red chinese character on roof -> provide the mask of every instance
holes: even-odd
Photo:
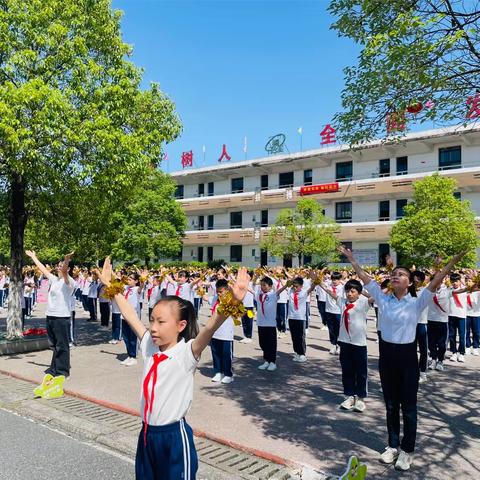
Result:
[[[386,126],[387,130],[387,134],[388,134],[400,131],[404,131],[406,127],[406,121],[404,112],[393,112],[387,115],[386,120],[387,124]]]
[[[193,166],[193,151],[191,150],[192,151],[184,152],[182,154],[181,161],[183,169],[184,168]]]
[[[320,133],[320,135],[322,139],[321,145],[331,144],[336,142],[336,130],[329,124],[328,123]]]
[[[478,93],[473,96],[467,98],[467,100],[466,104],[469,108],[469,109],[466,116],[467,119],[472,119],[480,117],[480,94]]]
[[[220,162],[225,158],[228,162],[231,158],[231,156],[227,153],[226,146],[224,143],[223,146],[221,157],[218,160],[218,162]]]

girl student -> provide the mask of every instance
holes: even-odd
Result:
[[[204,328],[199,332],[193,306],[190,302],[176,296],[168,296],[159,300],[153,309],[148,330],[139,319],[138,313],[121,293],[116,293],[114,297],[124,318],[140,341],[140,348],[144,363],[142,390],[141,411],[143,418],[143,426],[139,436],[136,457],[136,480],[160,479],[165,480],[195,480],[198,466],[192,430],[184,419],[191,405],[194,385],[194,374],[202,352],[208,345],[214,333],[227,318],[218,309],[207,322]],[[240,268],[232,290],[234,301],[241,302],[246,292],[249,280],[246,269]],[[102,282],[109,286],[112,272],[109,256],[106,258],[101,276]]]
[[[348,259],[360,279],[377,304],[382,320],[379,347],[379,371],[385,404],[388,435],[388,445],[380,456],[382,463],[394,464],[397,470],[409,470],[412,462],[416,439],[417,421],[417,396],[419,381],[419,367],[416,340],[416,329],[422,313],[433,300],[433,296],[444,278],[455,264],[463,257],[466,252],[456,255],[439,271],[435,274],[426,288],[416,297],[410,296],[409,291],[413,284],[412,273],[406,268],[398,266],[391,271],[390,282],[393,292],[388,294],[382,292],[381,287],[362,269],[353,256],[352,251],[340,246],[339,251]],[[403,415],[404,435],[400,444],[400,407]]]

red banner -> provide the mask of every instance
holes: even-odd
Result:
[[[324,193],[330,193],[339,191],[339,183],[328,183],[330,184],[325,184],[306,186],[302,186],[300,189],[300,195],[304,196],[305,195],[310,195]]]

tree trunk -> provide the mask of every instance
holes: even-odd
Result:
[[[21,175],[14,175],[11,182],[10,215],[9,223],[11,236],[10,240],[11,254],[10,276],[8,305],[7,328],[7,338],[15,338],[22,337],[22,319],[21,296],[23,293],[23,277],[22,273],[24,246],[24,232],[27,218],[25,208],[25,187]]]
[[[298,256],[299,263],[299,267],[302,267],[303,265],[303,261],[304,257],[302,253],[299,253]]]

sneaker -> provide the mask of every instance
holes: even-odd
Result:
[[[62,397],[64,393],[63,388],[63,384],[65,380],[65,376],[61,375],[52,378],[47,384],[43,392],[42,393],[41,397],[45,399],[49,399]]]
[[[461,354],[458,354],[457,358],[458,362],[464,363],[465,361],[465,356]]]
[[[457,353],[453,353],[450,357],[450,361],[455,362],[457,361]]]
[[[275,371],[277,368],[276,364],[272,362],[270,362],[267,368],[267,371]]]
[[[122,364],[120,365],[125,366],[133,366],[137,364],[137,362],[136,358],[130,357],[129,357],[120,363]]]
[[[339,355],[340,353],[340,346],[338,345],[336,345],[335,351],[335,355]]]
[[[329,354],[334,355],[335,355],[336,351],[336,345],[332,345],[331,349],[329,350]]]
[[[309,329],[307,329],[309,328],[305,329],[305,335],[307,338],[309,330]]]
[[[327,331],[328,329],[329,328],[325,325],[323,325],[320,330],[323,331]]]
[[[363,399],[357,397],[354,405],[353,410],[357,412],[362,412],[366,409],[366,405]]]
[[[252,343],[252,339],[247,337],[240,340],[240,343],[244,344],[248,344]]]
[[[50,374],[46,374],[43,379],[41,385],[37,386],[34,390],[34,396],[37,397],[41,397],[46,386],[54,377]]]
[[[295,361],[299,361],[298,360],[299,355],[296,353],[294,353],[292,358],[294,362]]]
[[[472,351],[472,355],[475,356],[479,356],[480,352],[479,354],[479,349],[477,348],[473,348]]]
[[[264,363],[259,366],[258,367],[259,370],[264,370],[268,368],[270,364],[268,363],[270,362],[265,361]]]
[[[73,342],[69,342],[69,346],[70,348],[74,347],[74,343]]]
[[[439,361],[438,361],[435,368],[438,371],[444,371],[445,369],[443,362]]]
[[[114,339],[111,339],[108,343],[113,345],[118,343],[118,340]]]
[[[221,381],[222,384],[229,384],[233,382],[233,377],[228,376],[224,376]]]
[[[355,403],[355,399],[353,396],[349,396],[340,404],[340,408],[344,410],[353,410]]]
[[[216,383],[221,382],[222,378],[223,380],[223,375],[221,373],[217,373],[211,380],[211,381]]]
[[[420,372],[419,381],[419,383],[426,383],[427,381],[427,376],[426,372]]]
[[[384,452],[380,455],[380,461],[385,464],[390,464],[394,463],[397,459],[399,455],[398,448],[386,447]]]
[[[405,471],[409,470],[412,462],[413,457],[412,454],[407,453],[402,450],[400,450],[397,460],[395,464],[395,469]]]
[[[307,359],[305,355],[299,355],[297,360],[296,361],[300,363],[303,363],[307,361]]]
[[[471,347],[466,347],[465,354],[465,355],[469,355],[471,354],[473,349]]]
[[[430,362],[429,360],[428,369],[431,370],[435,370],[437,362],[436,360],[431,360]]]

